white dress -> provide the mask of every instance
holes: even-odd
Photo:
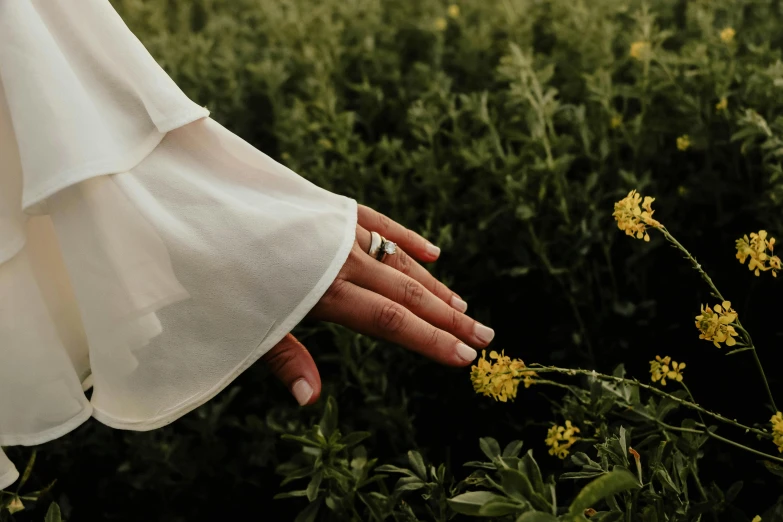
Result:
[[[0,446],[41,444],[64,435],[92,417],[117,429],[148,430],[164,426],[209,400],[286,335],[320,299],[343,265],[355,239],[356,201],[322,189],[273,160],[209,118],[207,110],[189,100],[157,64],[106,0],[0,0]],[[0,489],[17,480],[17,471],[0,449]],[[94,388],[89,402],[83,390]]]

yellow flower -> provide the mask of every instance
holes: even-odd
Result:
[[[457,4],[453,4],[449,6],[447,10],[448,14],[451,18],[458,18],[460,14],[460,8]]]
[[[752,520],[751,522],[761,522],[762,518],[758,515],[756,515]]]
[[[714,311],[707,305],[701,305],[701,314],[696,317],[696,326],[701,332],[699,338],[711,341],[717,348],[721,348],[720,343],[724,343],[728,346],[734,346],[737,341],[733,338],[738,335],[731,323],[737,320],[738,314],[732,309],[730,301],[723,301],[721,305],[716,305]]]
[[[618,228],[630,236],[634,236],[638,239],[643,239],[649,242],[649,236],[646,230],[647,226],[658,228],[662,226],[659,222],[652,217],[654,211],[650,208],[655,199],[650,197],[645,197],[643,201],[641,195],[636,192],[636,190],[632,190],[625,198],[615,203],[613,215],[618,224]]]
[[[281,159],[286,160],[290,159],[290,154],[287,152],[283,152],[281,155]]]
[[[623,122],[622,116],[618,115],[613,115],[610,122],[610,128],[615,129],[621,126]]]
[[[719,111],[726,110],[728,106],[728,101],[726,97],[725,96],[720,99],[720,100],[715,106],[716,110]]]
[[[730,27],[726,27],[721,31],[720,36],[721,40],[725,43],[731,43],[736,35],[736,31]]]
[[[509,356],[505,356],[504,351],[499,354],[494,350],[490,352],[490,358],[495,362],[491,362],[486,359],[486,350],[483,350],[481,359],[471,369],[471,379],[474,389],[477,393],[492,397],[497,401],[504,402],[515,399],[520,381],[524,383],[525,388],[529,388],[534,382],[535,372],[526,369],[524,362],[520,359],[512,360]]]
[[[688,150],[691,146],[690,136],[686,134],[681,136],[677,138],[676,142],[678,150],[683,151]]]
[[[649,50],[649,43],[642,41],[636,41],[631,44],[630,51],[629,53],[631,57],[638,60],[642,60],[647,54]]]
[[[333,144],[330,139],[325,138],[321,138],[318,140],[318,144],[323,148],[328,150],[333,148]]]
[[[437,18],[434,22],[434,28],[435,30],[440,32],[444,31],[447,27],[448,24],[445,18],[439,17],[441,18]]]
[[[679,196],[683,197],[687,195],[689,191],[688,188],[682,185],[681,185],[677,187],[677,192]]]
[[[772,270],[773,277],[777,277],[777,272],[781,267],[781,261],[779,257],[772,255],[774,250],[775,238],[771,238],[767,239],[767,231],[761,230],[757,233],[751,233],[749,239],[747,234],[736,241],[736,257],[742,265],[749,256],[750,260],[747,267],[752,270],[756,276],[759,276],[761,271],[767,271]],[[769,254],[766,253],[769,248]]]
[[[554,425],[549,429],[545,440],[545,444],[550,447],[549,452],[550,455],[557,455],[560,459],[564,459],[569,453],[570,447],[580,439],[575,434],[580,432],[579,428],[573,426],[570,420],[566,420],[565,426]]]
[[[783,454],[783,414],[779,410],[771,419],[773,439],[774,444],[778,447],[778,451]]]
[[[682,372],[686,365],[685,363],[679,363],[671,361],[670,355],[663,358],[657,355],[654,361],[649,361],[651,366],[650,371],[653,383],[654,382],[660,381],[661,385],[665,387],[667,378],[681,383],[683,379]]]

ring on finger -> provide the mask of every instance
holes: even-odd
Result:
[[[397,247],[396,243],[387,240],[377,232],[373,231],[371,233],[371,242],[368,251],[369,255],[382,262],[386,255],[393,255],[396,253]]]

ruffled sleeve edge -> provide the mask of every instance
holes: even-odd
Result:
[[[4,489],[14,483],[19,478],[19,474],[17,470],[13,467],[0,477],[0,490]]]
[[[341,243],[330,265],[316,285],[285,320],[272,326],[270,330],[261,334],[263,340],[250,355],[210,389],[195,395],[183,402],[170,408],[154,418],[140,421],[117,418],[102,411],[94,406],[92,416],[102,423],[112,428],[139,431],[149,431],[168,425],[212,399],[255,362],[265,354],[296,326],[317,303],[325,293],[336,277],[346,260],[355,241],[358,205],[355,200],[340,195],[345,205],[346,215],[351,216],[346,221]]]
[[[196,106],[182,114],[167,119],[157,124],[156,129],[144,140],[129,150],[122,156],[85,164],[61,173],[53,179],[53,183],[45,186],[36,193],[32,194],[25,193],[22,208],[26,210],[67,187],[97,176],[115,174],[128,171],[143,161],[160,143],[168,132],[203,118],[208,117],[210,113],[205,107]]]

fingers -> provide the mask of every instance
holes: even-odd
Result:
[[[487,346],[494,336],[494,331],[446,304],[415,279],[391,267],[376,261],[369,256],[359,257],[359,263],[349,273],[349,281],[361,287],[379,294],[403,306],[434,327],[447,331],[472,346],[483,348]]]
[[[402,305],[374,292],[356,285],[346,280],[337,279],[322,298],[311,311],[314,318],[341,324],[357,332],[381,338],[401,345],[443,364],[454,366],[465,366],[475,359],[477,352],[453,335],[430,324]]]
[[[411,257],[403,246],[399,245],[396,254],[385,256],[383,263],[414,279],[423,285],[427,290],[458,311],[464,313],[468,307],[467,303],[445,285],[439,281],[428,271]],[[361,226],[357,226],[357,241],[365,255],[368,259],[373,260],[367,253],[371,240],[371,235],[370,231]],[[386,235],[381,234],[390,240]]]
[[[294,397],[301,406],[314,403],[319,397],[321,390],[321,382],[318,370],[310,353],[290,332],[284,338],[261,358],[269,366],[271,370],[290,391]]]
[[[440,253],[440,249],[418,234],[406,228],[380,213],[366,206],[359,204],[358,209],[358,224],[368,230],[377,232],[390,241],[394,242],[416,259],[424,261],[433,261],[437,259]]]

